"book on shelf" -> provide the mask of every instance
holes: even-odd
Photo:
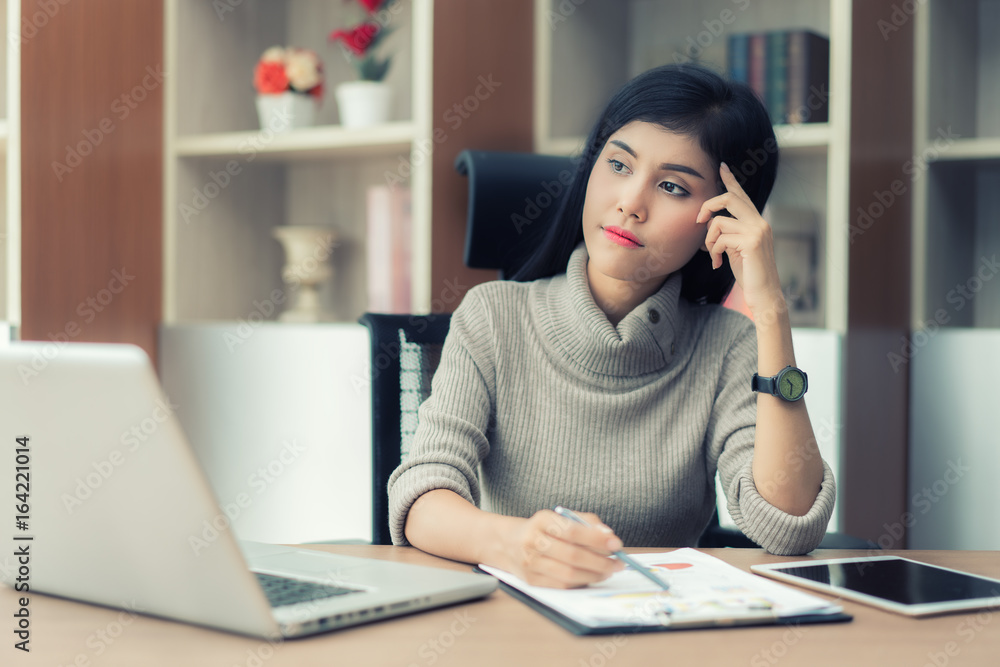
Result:
[[[727,41],[727,67],[731,78],[749,85],[764,103],[774,123],[816,123],[827,122],[829,117],[829,39],[807,29],[731,35]]]
[[[366,258],[367,262],[368,310],[372,312],[405,314],[411,312],[411,190],[406,186],[371,186],[367,192]]]

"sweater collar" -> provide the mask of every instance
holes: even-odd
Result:
[[[679,272],[670,275],[658,291],[624,317],[615,328],[596,304],[590,291],[586,270],[589,257],[582,243],[573,252],[568,263],[566,273],[545,281],[537,293],[540,300],[536,302],[545,343],[551,352],[567,361],[571,372],[592,381],[602,377],[613,380],[631,378],[661,371],[670,364],[674,355],[675,341],[679,337],[684,320],[680,298],[681,276]]]

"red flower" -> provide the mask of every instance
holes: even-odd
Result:
[[[363,56],[372,43],[373,39],[380,29],[379,24],[374,22],[368,22],[355,27],[349,31],[341,30],[336,30],[330,33],[329,38],[330,41],[339,41],[347,48],[357,56]]]
[[[283,63],[271,61],[269,62],[260,62],[256,65],[254,73],[254,84],[257,91],[262,94],[276,94],[285,92],[288,88],[289,82]]]
[[[318,99],[321,99],[324,93],[324,87],[322,83],[307,91],[308,94]]]
[[[384,0],[358,0],[359,4],[363,6],[368,14],[373,14],[382,4]]]

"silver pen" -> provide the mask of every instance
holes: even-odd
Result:
[[[613,551],[613,555],[636,571],[645,576],[664,590],[670,590],[670,585],[656,574],[648,568],[632,558],[622,550]],[[571,510],[557,505],[553,510],[559,515],[576,522],[587,526],[591,525],[581,517]]]

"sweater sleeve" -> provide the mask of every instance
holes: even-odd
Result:
[[[756,394],[750,389],[750,381],[757,368],[757,349],[755,332],[752,323],[747,322],[743,330],[727,353],[722,368],[708,433],[711,452],[718,452],[718,471],[727,499],[727,507],[733,519],[744,534],[769,552],[778,555],[800,555],[815,549],[824,536],[835,504],[836,488],[831,468],[823,461],[823,479],[816,499],[806,515],[796,516],[782,511],[765,500],[758,491],[753,477],[752,466],[756,426]]]
[[[487,433],[491,420],[494,391],[494,370],[488,314],[475,288],[468,293],[452,316],[449,332],[443,347],[441,361],[432,379],[431,394],[419,408],[417,427],[409,454],[391,476],[387,485],[390,529],[393,544],[406,545],[404,529],[409,509],[419,496],[434,489],[449,489],[477,506],[480,502],[479,463],[489,452]]]

